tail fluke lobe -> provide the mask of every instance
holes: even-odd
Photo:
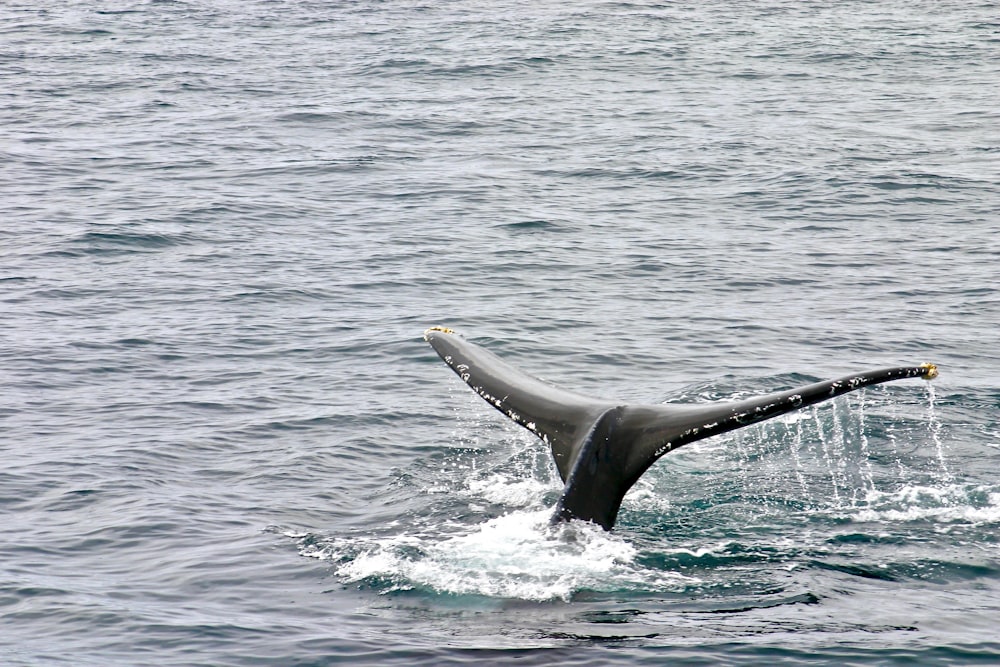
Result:
[[[565,482],[576,455],[578,446],[597,418],[611,406],[610,402],[602,401],[564,390],[514,368],[487,350],[466,340],[450,329],[432,328],[424,332],[424,338],[459,377],[491,405],[517,423],[534,433],[550,446],[561,477]]]
[[[635,417],[643,423],[642,436],[634,446],[633,465],[651,465],[657,458],[685,444],[767,420],[869,386],[897,380],[918,377],[929,379],[937,378],[937,368],[930,363],[918,366],[883,368],[854,374],[831,380],[818,382],[792,389],[740,401],[704,404],[644,406],[645,412]]]

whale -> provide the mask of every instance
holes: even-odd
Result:
[[[429,327],[423,337],[458,376],[490,405],[541,439],[549,447],[564,486],[552,516],[553,524],[576,519],[591,522],[611,531],[615,523],[624,496],[649,467],[666,454],[686,444],[764,421],[872,385],[910,378],[934,379],[939,374],[935,364],[874,369],[743,400],[688,404],[631,404],[595,398],[558,387],[513,367],[489,351],[446,327]]]

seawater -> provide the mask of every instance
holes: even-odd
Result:
[[[12,665],[643,664],[997,664],[1000,605],[1000,456],[997,265],[1000,188],[1000,7],[990,2],[709,3],[219,2],[5,3],[0,10],[0,534],[0,662]],[[889,384],[684,448],[661,459],[628,495],[614,533],[579,524],[545,528],[560,485],[546,447],[470,393],[420,338],[430,325],[450,325],[527,371],[584,393],[642,402],[727,400],[883,365],[935,362],[942,377]]]

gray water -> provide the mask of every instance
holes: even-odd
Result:
[[[13,665],[642,664],[995,664],[1000,661],[1000,525],[997,259],[1000,254],[1000,6],[994,3],[543,3],[219,3],[4,3],[0,18],[0,662]],[[554,532],[544,528],[561,486],[546,447],[469,392],[420,338],[429,325],[452,326],[517,366],[579,392],[639,402],[729,400],[881,366],[937,362],[942,377],[889,384],[687,447],[660,460],[627,497],[613,534],[577,522]]]

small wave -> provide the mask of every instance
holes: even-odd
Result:
[[[194,243],[196,240],[189,234],[172,234],[128,232],[86,232],[46,254],[50,255],[75,257],[95,255],[115,255],[156,252],[173,247]]]
[[[543,232],[547,231],[554,232],[558,232],[563,231],[559,225],[550,221],[542,219],[533,219],[495,225],[496,227],[506,229],[511,232]]]

